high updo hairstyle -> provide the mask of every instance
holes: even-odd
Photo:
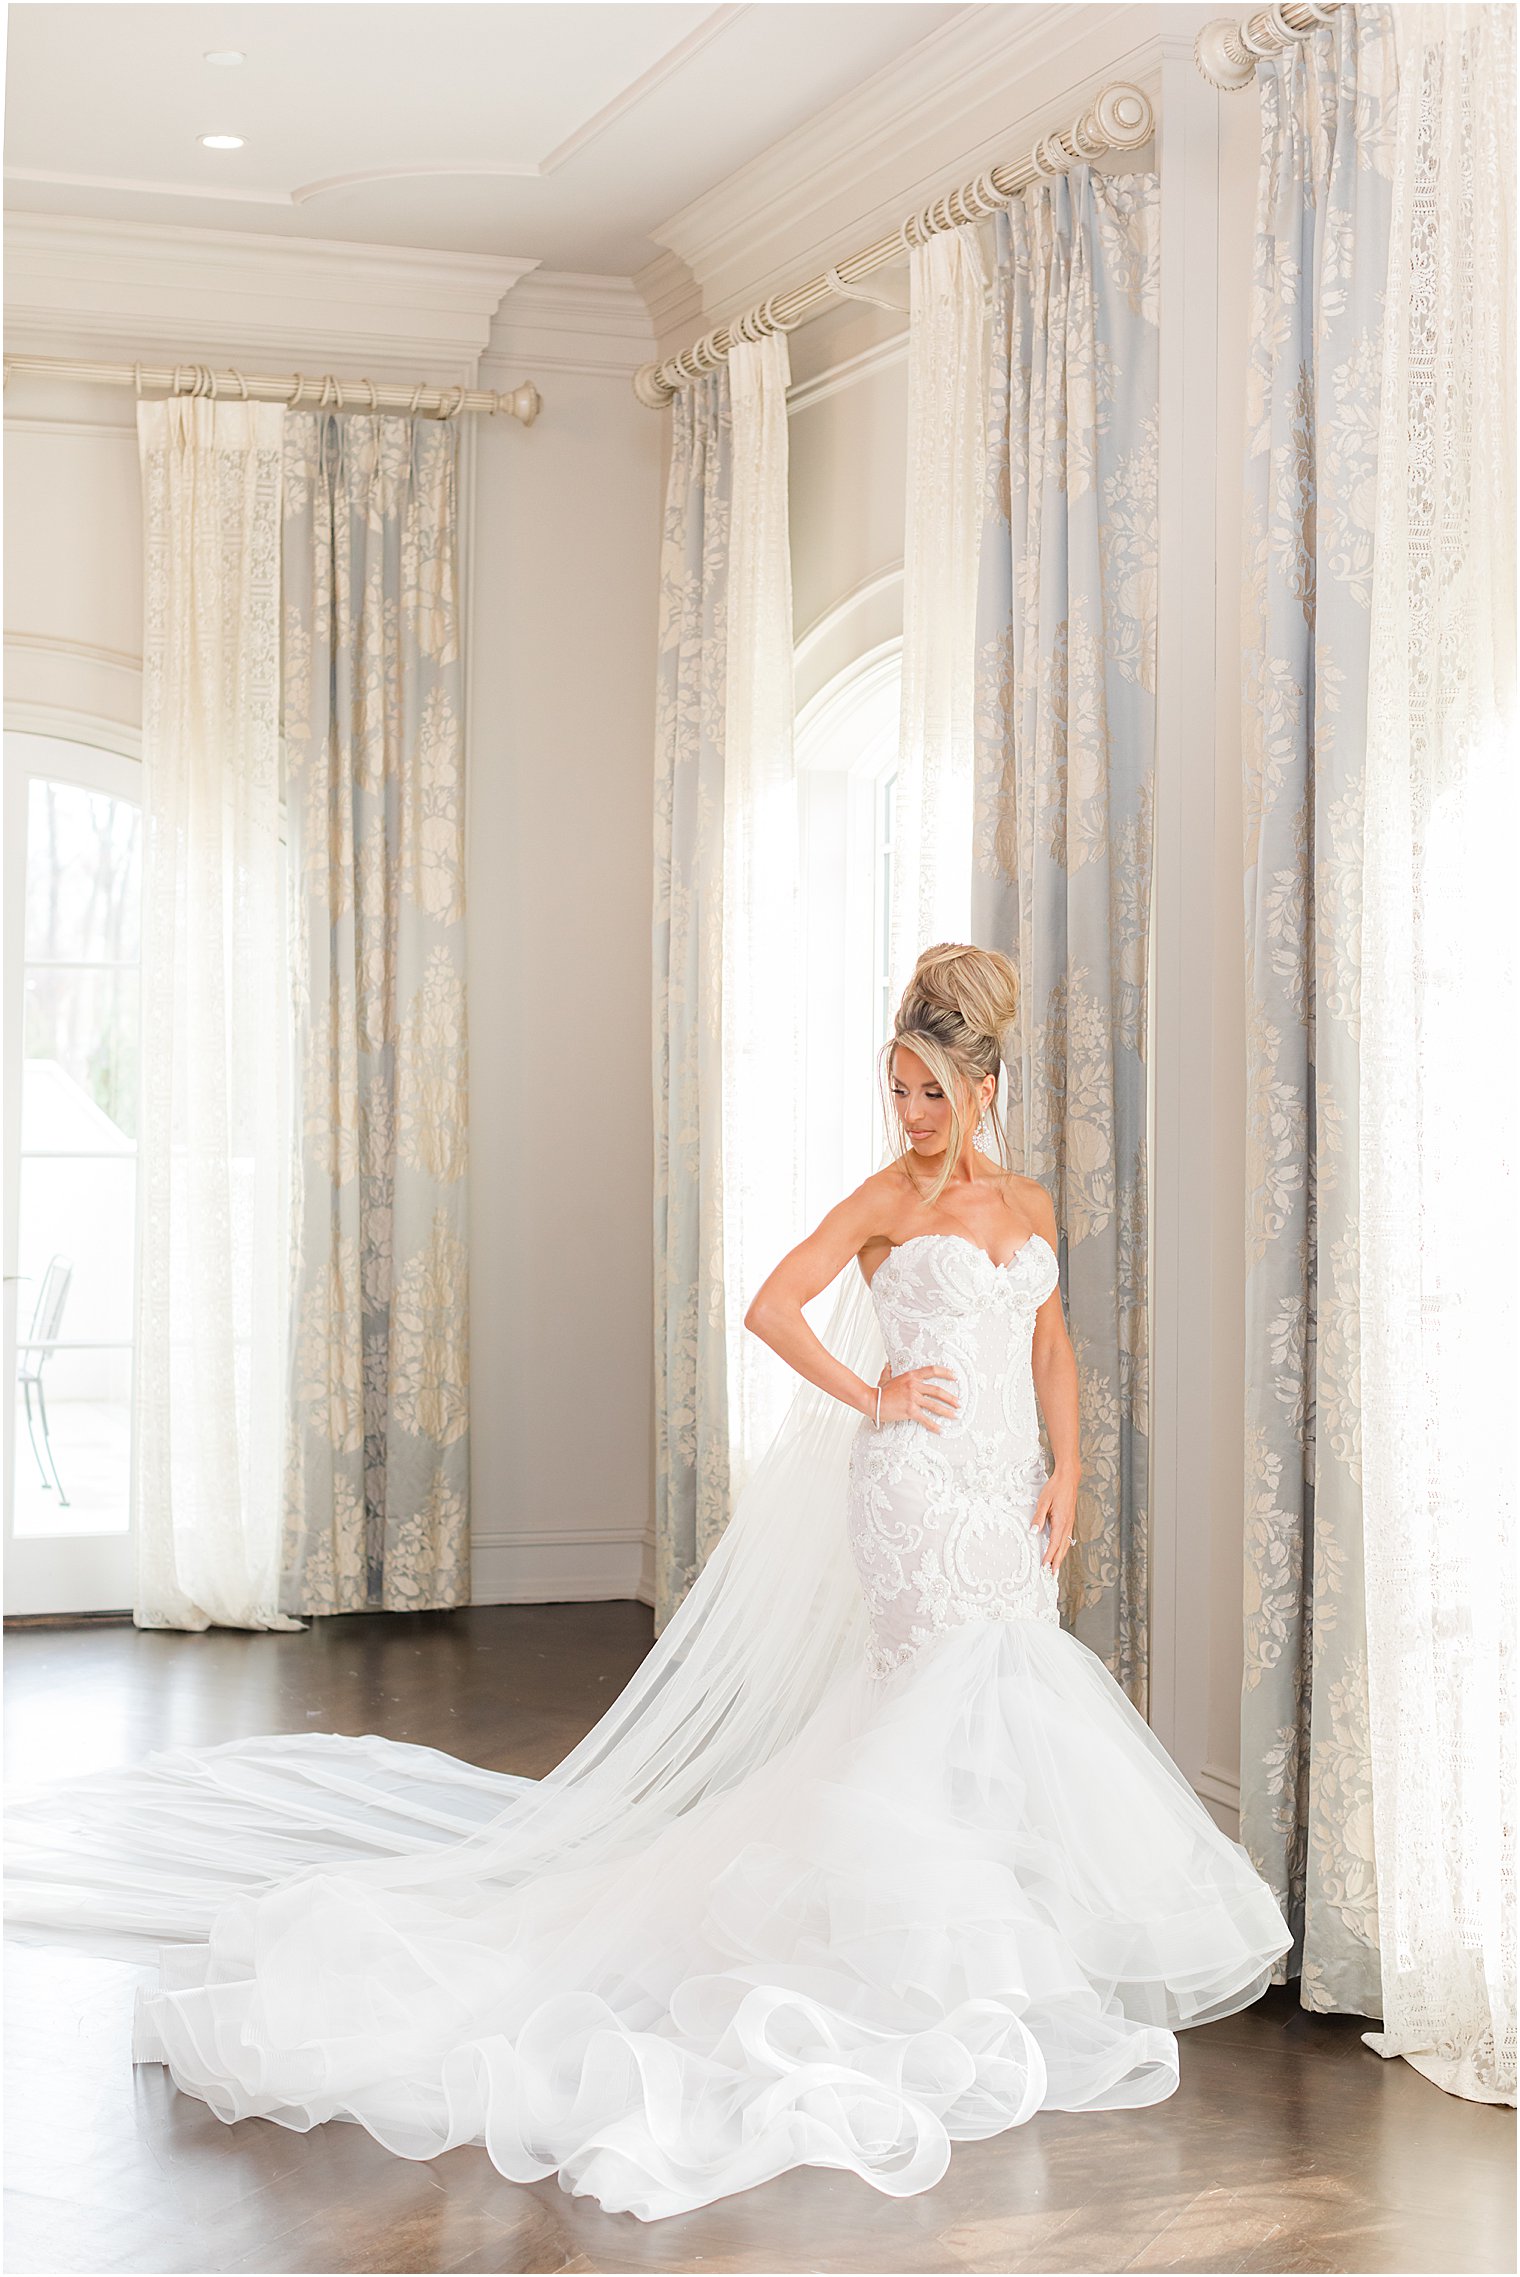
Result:
[[[932,1205],[943,1191],[958,1157],[975,1090],[986,1075],[997,1079],[1003,1063],[1004,1038],[1015,1017],[1018,1003],[1018,974],[1010,960],[1000,952],[964,944],[940,944],[922,951],[898,1008],[893,1033],[881,1058],[882,1095],[889,1136],[897,1124],[890,1089],[896,1047],[904,1044],[920,1057],[950,1102],[950,1131],[943,1170],[925,1200]],[[1006,1175],[1012,1171],[1007,1134],[995,1090],[987,1111],[995,1134],[997,1157]]]

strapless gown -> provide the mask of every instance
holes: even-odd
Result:
[[[512,2181],[545,2178],[645,2219],[680,2213],[807,2163],[852,2170],[880,2191],[906,2196],[938,2180],[957,2140],[990,2136],[1049,2111],[1155,2104],[1179,2085],[1178,2033],[1258,1999],[1291,1938],[1280,1909],[1239,1844],[1224,1835],[1097,1655],[1059,1625],[1057,1587],[1032,1522],[1044,1476],[1030,1357],[1035,1316],[1059,1272],[1040,1236],[1001,1265],[959,1234],[904,1242],[876,1270],[870,1290],[893,1370],[933,1363],[953,1372],[960,1407],[940,1428],[863,1420],[850,1446],[846,1523],[871,1637],[780,1755],[661,1827],[643,1849],[495,1889],[461,1872],[424,1890],[372,1890],[323,1867],[353,1821],[356,1848],[454,1843],[532,1790],[532,1783],[378,1737],[299,1734],[150,1757],[182,1832],[185,1888],[202,1900],[218,1839],[198,1826],[196,1795],[237,1796],[243,1830],[267,1827],[271,1884],[212,1907],[200,1942],[164,1948],[158,1988],[140,1993],[134,2051],[230,2122],[255,2114],[295,2130],[347,2119],[411,2159],[476,2142]],[[143,1929],[176,1920],[159,1876],[136,1918]],[[22,1888],[17,1913],[47,1919]]]

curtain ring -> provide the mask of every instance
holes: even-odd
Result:
[[[1238,26],[1238,35],[1245,48],[1260,59],[1269,60],[1289,51],[1300,44],[1297,33],[1282,18],[1280,7],[1274,4],[1260,10],[1261,28],[1253,31],[1258,17],[1248,17]]]
[[[137,399],[141,400],[143,387],[142,370],[142,365],[139,360],[133,364],[134,388]]]
[[[463,384],[457,384],[455,391],[455,400],[453,404],[442,411],[442,417],[447,420],[457,419],[463,411],[466,396],[468,391]]]
[[[1031,155],[1031,162],[1039,178],[1043,180],[1054,180],[1066,168],[1067,154],[1054,135],[1050,134],[1040,138]],[[1050,157],[1050,148],[1054,144],[1058,155],[1056,161]]]
[[[365,378],[361,383],[368,392],[368,411],[373,415],[378,408],[375,385],[371,379]]]
[[[288,400],[290,409],[298,408],[302,401],[306,382],[303,374],[298,371],[294,376],[293,390]]]
[[[241,400],[245,403],[250,400],[248,384],[246,375],[239,369],[234,369],[232,376],[237,380]]]
[[[408,409],[409,416],[415,418],[418,414],[421,398],[425,390],[425,383],[419,381],[413,389]]]

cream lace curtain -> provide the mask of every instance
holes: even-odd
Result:
[[[1247,1035],[1245,1609],[1240,1837],[1295,1933],[1277,1981],[1299,1974],[1304,2007],[1377,2016],[1381,2002],[1364,1601],[1359,1255],[1363,1217],[1358,946],[1383,297],[1388,271],[1395,65],[1389,9],[1348,5],[1308,39],[1260,66],[1261,144],[1250,319],[1242,634]]]
[[[737,1497],[795,1390],[795,1374],[742,1325],[747,1304],[779,1258],[801,1238],[801,1136],[790,1104],[800,1095],[799,840],[793,741],[793,644],[788,505],[788,343],[780,334],[736,343],[728,358],[731,409],[732,497],[726,611],[723,784],[724,816],[722,962],[725,1313],[728,1348],[728,1459],[731,1496]]]
[[[468,1137],[462,685],[456,600],[457,428],[396,415],[290,414],[285,435],[284,661],[297,1010],[297,1244],[282,1604],[304,1613],[441,1608],[469,1602]]]
[[[1384,2029],[1368,2043],[1464,2098],[1515,2103],[1515,1507],[1517,1000],[1513,868],[1520,836],[1515,695],[1515,16],[1511,7],[1453,6],[1398,9],[1399,89],[1379,428],[1360,944],[1361,1436],[1372,1817]]]
[[[994,322],[977,658],[977,777],[973,937],[1008,952],[1022,977],[1018,1051],[1008,1069],[1006,1112],[1015,1159],[1051,1191],[1063,1237],[1063,1293],[1080,1375],[1083,1471],[1075,1539],[1062,1571],[1063,1617],[1146,1713],[1148,1657],[1148,1350],[1146,1330],[1146,992],[1155,736],[1160,202],[1155,174],[1106,175],[1081,166],[1028,192],[995,218]]]
[[[140,1627],[299,1629],[277,1609],[289,1242],[287,962],[278,760],[281,408],[180,399],[137,406],[145,525],[143,999],[133,1498],[135,1623]]]
[[[662,539],[656,713],[653,959],[655,1478],[655,1627],[663,1628],[721,1535],[729,1514],[727,1305],[723,1240],[723,1088],[722,971],[726,632],[732,469],[728,368],[724,366],[676,394]]]
[[[939,941],[969,939],[977,570],[984,442],[985,278],[974,225],[937,234],[912,250],[910,271],[909,386],[901,728],[894,808],[893,880],[890,937],[891,998],[894,1007],[922,949]]]

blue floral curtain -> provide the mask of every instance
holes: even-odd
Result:
[[[1388,8],[1345,6],[1330,23],[1258,67],[1262,133],[1249,339],[1242,637],[1247,1015],[1245,1638],[1241,1764],[1241,1839],[1294,1930],[1276,1981],[1300,1974],[1304,2007],[1381,2014],[1363,1586],[1359,1355],[1359,1095],[1358,932],[1383,302],[1389,251],[1396,57]]]
[[[1063,1618],[1146,1712],[1148,1649],[1147,1576],[1146,986],[1155,712],[1159,335],[1159,178],[1153,174],[1104,175],[1083,165],[1035,187],[995,217],[996,265],[977,661],[977,767],[973,925],[976,940],[1010,954],[1021,976],[1020,1047],[1008,1070],[1006,1112],[1014,1159],[1051,1192],[1060,1226],[1063,1298],[1079,1369],[1083,1468],[1075,1538],[1062,1568]]]
[[[730,1504],[723,1238],[722,958],[726,624],[732,470],[729,380],[726,365],[676,394],[662,541],[656,737],[653,948],[655,1356],[656,1374],[655,1566],[657,1630],[670,1618],[727,1524]]]
[[[284,702],[297,1011],[296,1267],[282,1605],[299,1613],[425,1609],[470,1601],[467,1178],[468,1131],[462,682],[457,611],[457,429],[403,416],[292,414],[285,425]]]

